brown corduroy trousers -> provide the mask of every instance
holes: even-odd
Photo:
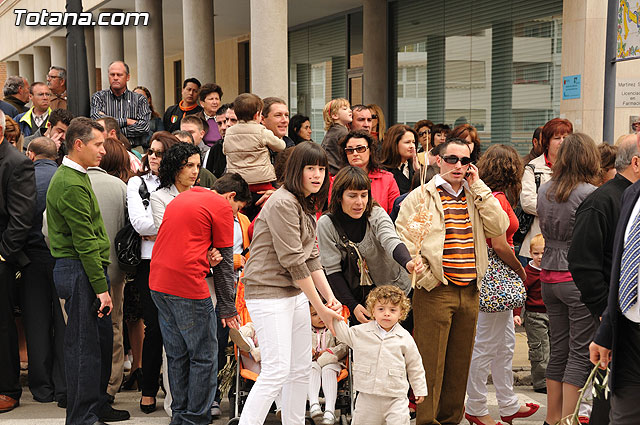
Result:
[[[423,403],[418,405],[416,425],[433,425],[458,424],[463,417],[467,378],[473,350],[479,306],[479,302],[477,284],[462,287],[451,284],[438,286],[430,291],[420,288],[415,289],[412,300],[414,320],[414,337],[423,360],[429,392]]]

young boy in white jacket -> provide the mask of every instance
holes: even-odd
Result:
[[[353,349],[353,363],[352,367],[354,387],[358,394],[353,415],[352,425],[408,425],[410,421],[409,404],[407,396],[410,383],[416,398],[416,403],[421,403],[428,393],[425,375],[420,354],[412,337],[397,321],[405,319],[410,309],[410,302],[402,290],[394,286],[386,285],[375,288],[367,298],[367,309],[375,320],[349,328],[343,321],[333,320],[337,338],[348,345]]]

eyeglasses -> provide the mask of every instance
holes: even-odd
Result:
[[[425,136],[426,135],[430,134],[430,131],[429,130],[425,130],[420,132],[417,134],[421,137]]]
[[[352,154],[355,152],[360,153],[364,153],[369,147],[367,146],[362,145],[352,148],[344,148],[345,153],[348,155]]]
[[[371,118],[374,119],[378,119],[378,115],[376,114],[372,114]]]
[[[147,150],[147,155],[150,156],[154,155],[158,158],[162,158],[164,152],[159,150],[155,150],[150,148],[150,149]]]
[[[458,163],[456,162],[460,162],[462,166],[464,166],[469,165],[472,161],[470,157],[463,157],[461,158],[454,155],[449,155],[440,157],[447,163],[453,165]]]
[[[47,80],[51,79],[55,79],[56,78],[63,79],[60,76],[48,75],[46,77]]]

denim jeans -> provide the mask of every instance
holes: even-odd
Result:
[[[99,412],[106,403],[106,391],[111,371],[113,336],[111,316],[98,317],[96,311],[92,308],[96,295],[90,283],[80,260],[67,258],[57,259],[53,273],[56,289],[59,297],[65,300],[65,310],[68,316],[64,342],[64,360],[67,388],[67,401],[66,424],[92,424],[98,421]],[[105,275],[109,281],[105,267]]]
[[[216,316],[211,298],[197,300],[184,298],[151,290],[151,296],[158,309],[158,317],[167,358],[169,381],[173,399],[171,407],[173,413],[171,425],[186,424],[209,424],[211,417],[210,409],[214,400],[217,384],[217,357]]]

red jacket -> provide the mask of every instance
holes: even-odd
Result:
[[[524,283],[527,294],[525,305],[525,309],[530,312],[535,312],[546,313],[547,311],[542,299],[540,275],[541,270],[532,266],[530,261],[525,268],[527,278]],[[514,309],[514,315],[521,316],[521,308],[517,309]]]
[[[389,214],[391,213],[395,199],[400,196],[400,191],[392,173],[384,170],[379,170],[367,174],[371,181],[371,190],[373,199]],[[332,175],[330,185],[329,202],[330,200],[334,177]]]

